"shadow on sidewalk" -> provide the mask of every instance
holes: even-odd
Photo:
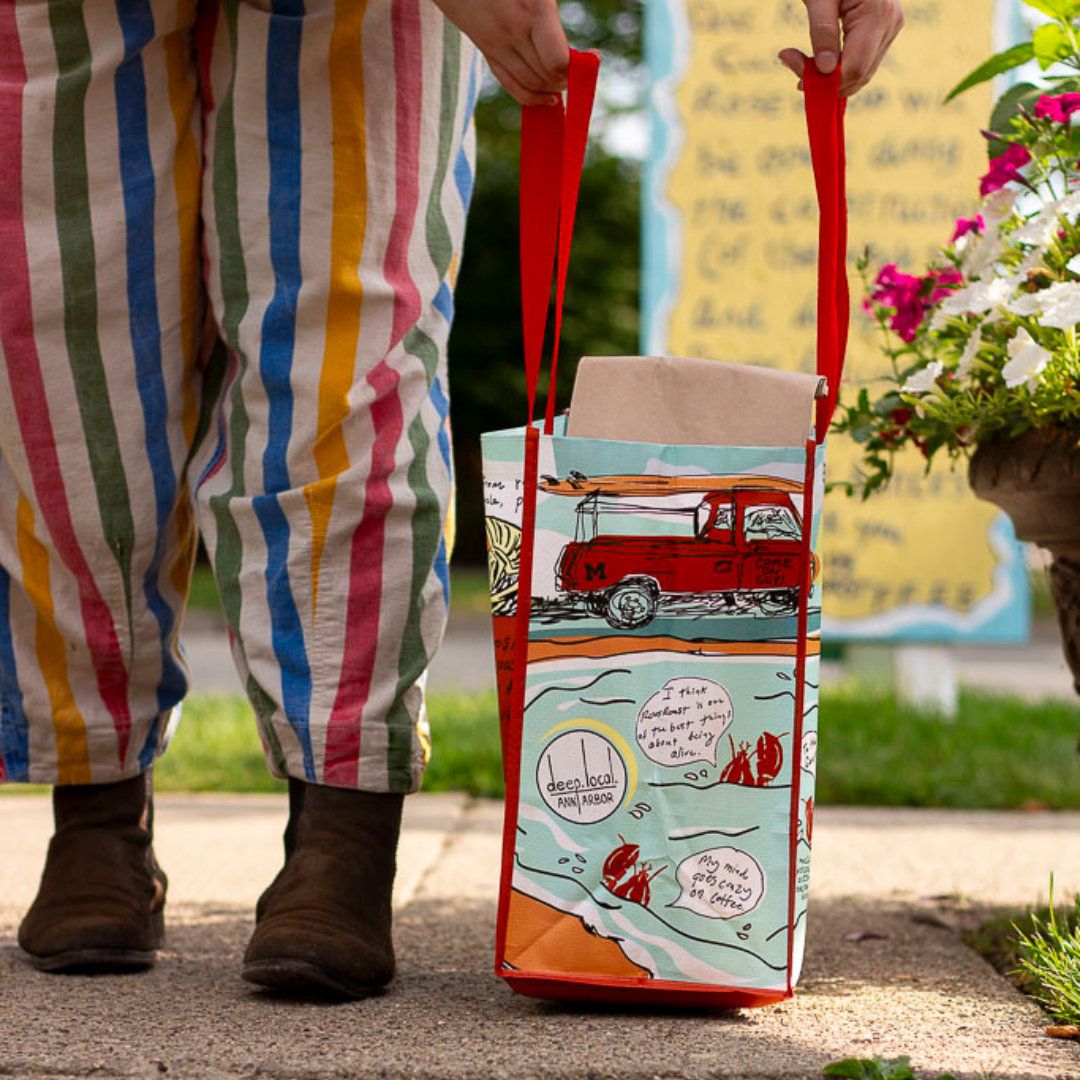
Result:
[[[426,1077],[460,1080],[523,1077],[736,1077],[819,1078],[824,1064],[839,1057],[910,1054],[916,1067],[974,1076],[990,1071],[997,1080],[1080,1076],[1080,1048],[1042,1037],[1039,1013],[948,930],[913,921],[910,904],[827,901],[812,904],[805,975],[794,1002],[750,1012],[696,1012],[569,1007],[515,996],[492,974],[493,903],[419,899],[399,911],[396,926],[400,971],[392,991],[358,1002],[330,1006],[270,997],[239,980],[239,962],[251,928],[251,914],[234,909],[189,907],[173,912],[166,949],[157,968],[143,975],[99,978],[46,976],[33,971],[18,957],[11,921],[0,925],[0,1075],[54,1074],[247,1076]],[[857,943],[843,937],[861,930],[886,936]]]

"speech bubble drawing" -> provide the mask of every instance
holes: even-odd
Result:
[[[816,731],[805,732],[802,742],[801,755],[801,768],[807,771],[812,775],[816,775],[816,765],[818,742],[818,735]]]
[[[651,761],[662,766],[683,766],[700,761],[716,765],[720,739],[734,719],[732,698],[724,686],[712,680],[694,677],[678,677],[670,680],[641,707],[637,716],[636,737],[640,748]]]
[[[727,919],[748,914],[758,906],[765,894],[765,877],[761,866],[748,852],[732,847],[719,847],[702,851],[683,860],[677,868],[677,879],[682,890],[680,897],[668,906],[684,908],[704,918]]]

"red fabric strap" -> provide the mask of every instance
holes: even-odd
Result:
[[[565,114],[562,106],[524,107],[522,120],[520,224],[522,298],[529,416],[526,430],[523,470],[522,542],[520,550],[512,682],[510,688],[510,714],[503,741],[506,787],[501,881],[496,934],[496,972],[502,976],[515,846],[520,777],[520,757],[527,670],[540,436],[533,420],[556,252],[558,256],[553,352],[544,434],[552,434],[556,363],[573,225],[599,65],[598,55],[571,50]]]
[[[840,68],[828,75],[821,74],[809,60],[803,76],[808,134],[820,215],[819,232],[817,312],[817,372],[828,381],[828,394],[818,402],[815,429],[818,444],[825,440],[837,402],[846,352],[850,315],[850,299],[846,267],[847,243],[846,165],[844,127],[846,101],[839,96]]]
[[[521,241],[521,275],[529,422],[533,420],[557,247],[558,254],[553,347],[544,434],[553,433],[556,369],[571,241],[599,66],[599,56],[571,49],[565,113],[561,105],[522,108],[520,229]]]

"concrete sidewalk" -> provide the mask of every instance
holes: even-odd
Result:
[[[793,1002],[760,1010],[719,1014],[568,1008],[514,996],[491,972],[501,806],[449,796],[418,796],[408,800],[397,895],[400,975],[390,992],[363,1002],[329,1006],[280,1000],[251,989],[237,975],[256,897],[278,868],[285,804],[274,797],[159,797],[157,852],[170,877],[169,942],[157,969],[142,975],[93,979],[41,975],[23,964],[13,940],[18,918],[32,897],[49,832],[48,803],[38,796],[0,798],[0,1077],[226,1077],[519,1078],[819,1078],[823,1064],[842,1057],[907,1054],[927,1077],[948,1070],[960,1077],[1080,1079],[1080,1044],[1047,1038],[1042,1014],[962,944],[956,928],[993,906],[1023,906],[1044,895],[1053,870],[1060,895],[1080,889],[1080,815],[821,809],[816,816],[808,954],[802,984]],[[884,936],[857,942],[848,938],[865,930]]]

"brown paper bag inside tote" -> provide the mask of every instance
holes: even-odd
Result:
[[[607,357],[584,357],[578,366],[567,424],[567,436],[679,445],[802,446],[811,434],[813,401],[825,394],[825,380],[815,374],[803,374],[722,361],[675,357],[641,356]]]

